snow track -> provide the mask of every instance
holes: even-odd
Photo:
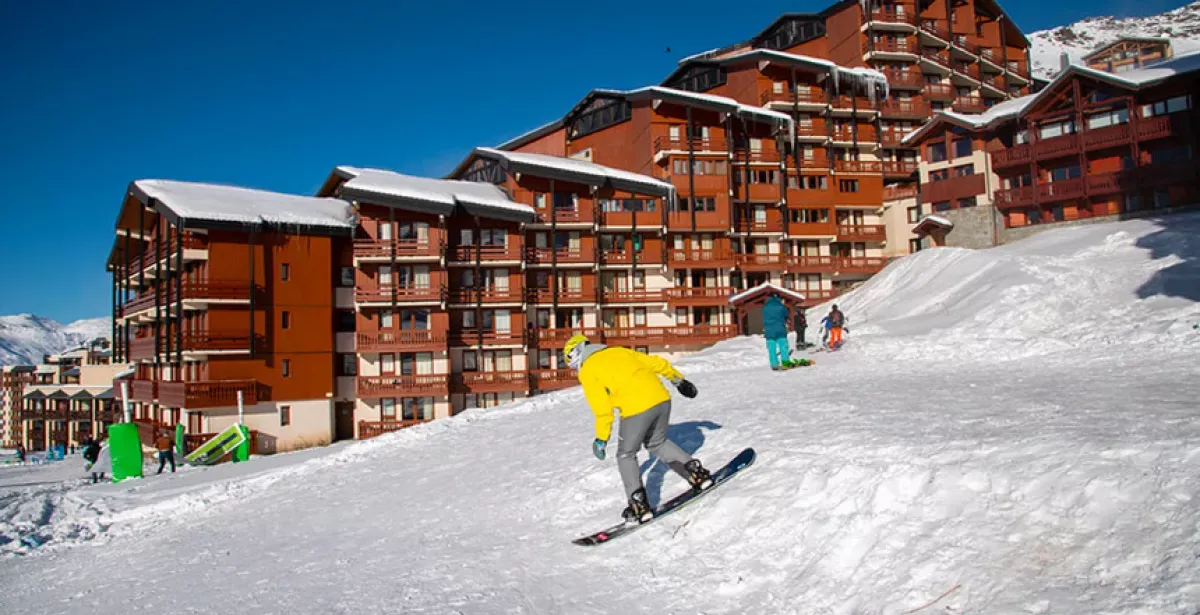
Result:
[[[815,353],[816,366],[782,373],[768,372],[762,338],[733,339],[677,364],[700,388],[699,398],[676,400],[671,436],[714,468],[749,444],[759,452],[754,466],[726,487],[637,535],[591,550],[570,545],[571,539],[614,521],[623,505],[616,468],[590,457],[591,419],[578,390],[563,391],[355,443],[113,485],[59,484],[5,488],[51,474],[55,467],[0,469],[0,536],[42,535],[38,548],[11,537],[0,549],[0,613],[207,612],[233,591],[247,613],[783,613],[835,615],[926,613],[1123,613],[1195,615],[1200,609],[1200,449],[1197,306],[1198,217],[1176,217],[1168,230],[1151,220],[1059,230],[989,252],[935,250],[904,258],[838,303],[851,319],[848,345],[839,353]],[[647,490],[656,501],[684,488],[680,478],[646,461]]]

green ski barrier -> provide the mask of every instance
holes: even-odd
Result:
[[[250,438],[249,429],[243,425],[238,425],[239,428],[243,436],[244,440],[234,449],[232,458],[233,462],[237,462],[248,461],[250,454]]]
[[[244,442],[248,441],[247,433],[243,431],[246,427],[234,424],[227,428],[199,447],[184,458],[190,463],[202,465],[212,464],[236,449]]]
[[[109,446],[111,452],[112,474],[114,483],[129,478],[141,478],[143,475],[141,442],[137,424],[133,423],[119,423],[108,426]]]
[[[175,444],[176,450],[175,454],[182,458],[186,455],[186,440],[185,427],[181,424],[177,424],[175,430]]]

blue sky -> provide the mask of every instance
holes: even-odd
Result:
[[[64,321],[109,314],[111,289],[103,264],[112,243],[114,218],[127,182],[142,177],[225,183],[310,195],[336,164],[384,167],[411,174],[442,175],[476,145],[492,145],[560,116],[593,87],[631,88],[659,82],[683,56],[749,38],[782,12],[822,10],[829,2],[762,1],[745,4],[713,1],[609,3],[526,0],[519,2],[335,2],[95,2],[3,2],[0,24],[0,175],[5,222],[0,227],[0,314],[30,312]],[[1182,5],[1176,0],[1061,2],[1010,0],[1002,4],[1023,31],[1034,31],[1097,14],[1147,15]]]

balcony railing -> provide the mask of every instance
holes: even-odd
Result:
[[[992,152],[991,155],[993,166],[999,168],[1031,163],[1032,147],[1028,144],[1020,144]]]
[[[450,250],[450,260],[457,262],[474,262],[477,258],[482,261],[521,261],[521,247],[518,242],[514,241],[504,245],[455,245]]]
[[[662,302],[665,300],[663,289],[655,289],[636,288],[632,289],[600,289],[600,301],[607,303],[653,303]]]
[[[738,268],[745,270],[757,270],[764,269],[768,270],[783,269],[787,259],[786,255],[778,253],[751,253],[747,254],[735,254],[735,262]]]
[[[580,248],[535,248],[526,248],[526,263],[531,264],[549,264],[553,262],[562,263],[579,263],[594,262],[594,251],[585,251]]]
[[[139,254],[131,255],[127,272],[129,276],[134,276],[143,270],[153,267],[161,260],[174,259],[178,252],[179,241],[172,237],[168,240],[158,244],[151,242],[149,246]],[[184,234],[183,239],[183,248],[199,250],[207,249],[207,237],[200,235]],[[117,264],[123,266],[125,262],[118,260]]]
[[[854,129],[847,127],[835,128],[832,133],[832,137],[834,141],[845,142],[872,143],[877,141],[878,137],[874,128],[869,126],[858,126]]]
[[[997,208],[1009,208],[1024,207],[1036,204],[1037,190],[1034,186],[1025,186],[1021,187],[996,190],[993,197]]]
[[[850,173],[882,173],[882,164],[878,161],[835,160],[834,170],[837,172]]]
[[[390,303],[394,299],[396,303],[415,302],[440,302],[446,298],[446,286],[427,285],[429,286],[390,286],[359,288],[355,288],[355,300],[359,303]]]
[[[737,326],[730,324],[697,324],[693,325],[678,325],[671,327],[668,333],[669,342],[673,341],[677,343],[712,343],[733,337],[737,335]]]
[[[576,206],[568,207],[553,207],[553,217],[555,222],[565,224],[574,224],[591,222],[593,217],[587,209]],[[543,209],[536,212],[535,221],[539,223],[548,224],[551,222],[551,217],[549,212]]]
[[[709,267],[727,267],[733,265],[733,253],[727,249],[679,249],[669,251],[670,262],[673,267],[694,267],[698,268]]]
[[[951,64],[950,63],[949,55],[943,51],[937,51],[926,49],[921,52],[922,58],[940,66],[949,70]]]
[[[721,211],[697,211],[693,218],[693,212],[685,211],[669,212],[667,219],[667,227],[672,230],[690,230],[694,221],[697,230],[709,230],[716,231],[727,230],[729,216],[725,208],[721,207]],[[686,190],[682,193],[686,194]]]
[[[543,347],[560,347],[576,333],[580,333],[594,341],[600,339],[600,329],[596,328],[572,327],[565,327],[561,328],[537,328],[529,330],[526,337],[528,344]]]
[[[1175,114],[1138,119],[1138,139],[1146,140],[1176,136],[1184,137],[1192,133],[1189,118],[1184,113],[1173,113]]]
[[[1087,130],[1082,133],[1082,142],[1085,149],[1090,150],[1129,144],[1132,132],[1131,127],[1127,124],[1121,124],[1100,128]]]
[[[188,301],[219,302],[236,302],[249,301],[251,291],[249,282],[232,280],[182,281],[183,300]],[[155,304],[155,292],[146,292],[123,304],[120,315],[127,315],[153,308]],[[178,299],[173,280],[164,282],[165,290],[160,291],[160,300],[163,308],[170,308]],[[262,290],[256,286],[256,291]]]
[[[913,160],[886,160],[881,162],[883,174],[893,176],[908,176],[914,174],[918,169],[918,162]]]
[[[951,39],[949,32],[935,21],[931,20],[925,20],[920,24],[920,29],[924,32],[934,36],[944,41],[949,42]]]
[[[892,24],[903,24],[916,26],[919,18],[915,12],[910,12],[882,9],[875,9],[870,12],[870,21]]]
[[[547,391],[558,390],[571,387],[579,384],[577,374],[577,370],[566,368],[560,369],[538,369],[530,370],[529,376],[532,389],[539,391]]]
[[[1077,153],[1079,146],[1079,138],[1077,134],[1069,134],[1042,140],[1038,140],[1034,145],[1035,154],[1039,160],[1062,156]]]
[[[428,420],[385,420],[381,421],[358,421],[358,439],[370,439],[384,434],[389,433],[428,422]]]
[[[250,334],[247,330],[188,332],[182,333],[182,347],[184,352],[209,352],[250,351]],[[152,335],[147,337],[132,339],[130,345],[130,358],[134,360],[144,360],[154,358],[157,338]],[[175,346],[176,338],[172,335],[161,340],[157,347],[161,353],[173,353],[178,350]],[[256,346],[261,346],[263,339],[261,335],[256,335]]]
[[[886,227],[883,225],[839,225],[837,231],[838,238],[842,241],[869,241],[873,242],[886,240]]]
[[[834,109],[849,110],[856,109],[859,111],[875,111],[875,106],[868,98],[860,96],[854,97],[847,95],[832,96],[831,103]]]
[[[1065,180],[1046,183],[1040,183],[1037,185],[1039,202],[1051,202],[1079,198],[1084,196],[1084,182],[1082,178],[1074,178]]]
[[[361,259],[390,259],[394,253],[397,258],[422,257],[435,257],[439,256],[443,247],[441,244],[427,240],[423,241],[412,239],[398,239],[389,241],[385,240],[355,240],[353,247],[353,257]]]
[[[1089,195],[1096,195],[1116,193],[1122,191],[1121,180],[1121,173],[1107,173],[1097,175],[1089,175],[1085,177],[1086,183],[1086,189]]]
[[[659,263],[663,260],[660,250],[647,248],[640,251],[630,250],[616,250],[602,251],[600,254],[600,263],[607,265],[620,264],[647,263]]]
[[[868,52],[902,53],[907,54],[916,54],[920,51],[920,46],[914,42],[910,43],[907,39],[899,39],[895,40],[880,40],[869,43]]]
[[[472,392],[525,391],[529,386],[528,374],[524,371],[508,371],[506,372],[464,372],[457,374],[453,377],[453,389]]]
[[[893,88],[919,88],[925,83],[925,79],[922,73],[917,72],[888,70],[884,72],[888,82]]]
[[[984,175],[978,173],[965,176],[952,177],[942,180],[923,183],[920,189],[923,203],[936,203],[955,200],[980,195],[985,192],[985,186]]]
[[[359,376],[356,380],[357,395],[361,398],[376,398],[430,396],[440,396],[448,394],[448,376],[444,374],[432,374],[428,375],[399,375]]]
[[[131,384],[129,392],[131,400],[142,402],[150,402],[157,398],[158,392],[157,381],[151,380],[142,380],[136,379],[131,381]]]
[[[734,288],[726,286],[712,286],[710,287],[676,287],[666,289],[666,297],[669,304],[680,306],[703,306],[724,305],[728,303],[729,296],[736,292]]]
[[[979,55],[981,50],[980,46],[968,40],[965,35],[953,35],[952,42],[955,46],[973,55]]]
[[[671,327],[646,327],[606,327],[601,329],[601,338],[604,342],[617,345],[632,346],[662,345],[668,343]]]
[[[763,105],[773,102],[786,103],[790,104],[794,102],[809,105],[823,105],[827,103],[827,97],[825,92],[820,88],[806,88],[802,87],[795,90],[794,97],[793,92],[786,89],[777,92],[772,89],[765,90],[760,96],[760,103]]]
[[[523,340],[523,335],[519,329],[513,328],[507,330],[485,329],[458,329],[449,331],[450,342],[453,346],[464,345],[468,346],[483,345],[506,345],[521,344]]]
[[[833,256],[803,256],[789,255],[787,258],[787,270],[790,272],[813,273],[831,273],[836,269]]]
[[[958,111],[969,113],[982,113],[988,109],[982,98],[974,96],[959,96],[954,99],[953,108]]]
[[[769,215],[765,218],[756,218],[750,215],[746,215],[738,219],[735,224],[735,231],[741,233],[771,233],[783,231],[783,221],[776,210],[774,215]]]
[[[880,110],[883,117],[888,118],[924,118],[929,116],[931,112],[930,107],[923,100],[888,100],[881,105]]]
[[[925,97],[932,100],[947,101],[953,101],[957,96],[956,90],[953,86],[946,84],[935,83],[925,84],[924,93]]]
[[[689,141],[686,136],[675,137],[665,136],[655,138],[654,147],[655,154],[661,151],[689,151]],[[716,152],[725,152],[729,148],[726,139],[711,137],[706,139],[696,136],[691,139],[691,146],[693,151]]]
[[[529,287],[526,292],[526,302],[545,305],[554,304],[555,298],[560,305],[566,303],[573,304],[595,302],[595,292],[591,289],[576,288],[572,289],[563,284],[556,290],[546,287]]]
[[[176,408],[189,408],[234,407],[237,403],[237,393],[241,391],[245,405],[252,405],[270,398],[268,389],[255,380],[223,380],[219,381],[175,382],[158,382],[159,402],[161,406]]]
[[[445,331],[426,329],[422,330],[403,330],[387,332],[365,333],[356,334],[356,351],[366,353],[377,352],[418,351],[445,349],[447,342],[447,336]]]
[[[886,259],[875,257],[835,257],[835,265],[837,273],[842,274],[873,274],[882,270],[886,265]]]
[[[518,303],[523,301],[524,291],[520,286],[510,286],[506,288],[488,287],[483,288],[458,286],[450,290],[448,294],[448,299],[451,303],[460,304],[468,303],[473,304],[478,302],[486,304],[491,303]]]

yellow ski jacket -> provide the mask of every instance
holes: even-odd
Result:
[[[596,418],[595,429],[597,438],[606,441],[610,438],[613,421],[613,408],[619,408],[621,417],[625,418],[639,414],[671,398],[669,392],[658,377],[663,376],[674,382],[684,378],[666,359],[619,347],[609,347],[588,356],[579,369],[578,376],[586,398]]]

